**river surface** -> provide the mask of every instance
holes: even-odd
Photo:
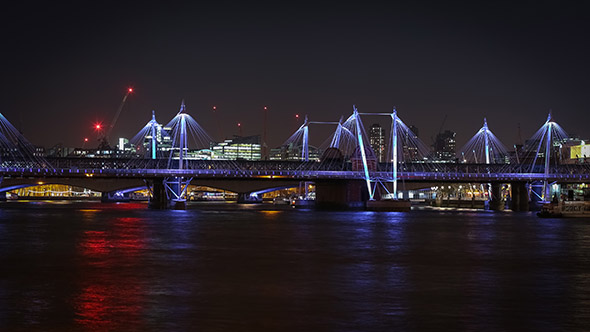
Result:
[[[212,204],[191,204],[186,211],[150,210],[142,203],[105,204],[90,202],[3,202],[0,206],[0,331],[590,331],[590,219],[539,219],[532,213],[436,210],[420,210],[407,213],[312,211],[262,205]]]

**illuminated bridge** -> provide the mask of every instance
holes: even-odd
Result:
[[[60,184],[82,187],[102,192],[107,198],[143,188],[149,189],[151,206],[158,208],[185,205],[188,184],[206,186],[236,192],[245,200],[261,193],[283,188],[295,187],[302,182],[313,182],[316,186],[316,201],[318,205],[333,206],[361,206],[366,202],[386,197],[396,200],[404,197],[402,192],[398,192],[398,183],[405,187],[424,188],[440,184],[455,183],[487,184],[491,208],[501,203],[501,185],[507,183],[511,184],[512,210],[527,210],[533,195],[539,200],[549,200],[555,193],[550,189],[554,184],[581,183],[590,182],[590,168],[588,164],[565,164],[560,162],[561,145],[568,136],[549,115],[545,123],[520,151],[511,156],[488,128],[487,122],[459,152],[453,162],[438,159],[411,131],[400,119],[395,108],[391,113],[361,113],[353,106],[353,114],[345,121],[329,122],[306,121],[283,145],[300,152],[297,161],[240,161],[224,159],[198,160],[188,153],[197,145],[206,146],[213,141],[187,112],[183,102],[179,114],[165,127],[170,128],[171,146],[167,151],[158,148],[156,115],[134,138],[138,147],[137,153],[126,158],[46,158],[38,156],[30,143],[0,114],[0,193],[37,184]],[[384,116],[391,119],[391,131],[385,163],[378,163],[361,120],[361,116]],[[317,160],[310,159],[309,138],[311,124],[335,125],[336,129],[323,148],[324,152]]]
[[[233,169],[223,168],[224,164],[203,161],[197,162],[189,161],[189,168],[179,169],[112,168],[113,164],[126,164],[123,160],[72,159],[64,158],[59,160],[51,160],[56,164],[68,164],[67,168],[0,168],[3,177],[0,191],[6,191],[42,183],[61,184],[87,188],[107,193],[122,192],[144,188],[160,188],[165,189],[165,179],[184,179],[184,186],[190,184],[207,186],[235,192],[245,196],[254,193],[297,186],[302,181],[315,183],[318,202],[324,202],[330,205],[353,205],[369,199],[364,186],[365,175],[363,170],[353,170],[350,162],[342,169],[331,168],[316,162],[235,162]],[[580,165],[563,165],[552,167],[550,173],[522,172],[523,165],[467,164],[421,164],[404,164],[398,172],[398,179],[417,188],[450,183],[491,184],[492,191],[499,190],[499,186],[504,183],[511,183],[513,192],[521,190],[523,195],[528,192],[526,184],[547,181],[554,183],[590,183],[590,172],[587,167]],[[391,165],[382,164],[370,174],[374,179],[391,180]],[[161,205],[169,205],[169,196],[162,192]],[[348,198],[341,193],[359,193]]]

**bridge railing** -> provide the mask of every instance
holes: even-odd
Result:
[[[191,170],[222,170],[244,171],[257,170],[265,171],[272,170],[289,170],[303,172],[330,171],[346,172],[361,171],[361,169],[354,169],[351,162],[330,163],[290,161],[251,161],[239,160],[232,163],[231,168],[224,161],[208,160],[189,160],[186,169]],[[410,163],[400,163],[398,167],[399,172],[473,173],[482,174],[493,173],[497,174],[504,173],[544,173],[544,167],[540,165],[533,166],[526,164],[477,164],[455,163],[417,162]],[[168,159],[147,159],[141,163],[129,163],[127,159],[121,158],[48,158],[49,163],[57,169],[138,169],[175,169],[174,164],[168,168]],[[590,164],[562,164],[550,166],[549,174],[590,174]],[[370,172],[386,172],[392,168],[390,163],[378,163]],[[30,168],[26,163],[16,164],[5,163],[0,166],[5,167]]]

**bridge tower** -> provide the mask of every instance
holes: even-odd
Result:
[[[308,117],[306,114],[304,122],[302,126],[303,132],[302,155],[302,160],[307,161],[305,162],[309,161],[309,142],[308,144],[309,138],[309,124]]]
[[[187,167],[188,152],[187,127],[187,120],[193,119],[186,112],[186,107],[183,99],[181,105],[179,112],[172,121],[176,123],[174,136],[173,147],[169,158],[169,166],[171,165],[174,158],[174,152],[177,145],[178,147],[178,173],[181,174]],[[188,186],[192,179],[193,178],[186,178],[181,175],[173,177],[164,178],[164,185],[169,203],[169,207],[176,209],[186,209],[186,193]]]
[[[551,118],[551,112],[549,112],[548,118],[546,122],[547,124],[547,130],[545,148],[545,156],[544,171],[543,194],[543,201],[548,201],[550,198],[550,187],[548,182],[549,170],[550,153],[550,149],[552,145],[551,137],[553,121],[552,123]]]
[[[155,116],[155,110],[152,110],[152,118],[149,124],[150,125],[151,137],[151,159],[154,160],[156,159],[156,155],[157,147],[156,142],[157,144],[156,130],[157,122]]]
[[[363,164],[364,175],[369,195],[369,200],[374,200],[374,191],[372,190],[370,174],[369,173],[367,158],[365,149],[365,145],[363,140],[362,129],[362,125],[359,114],[358,110],[354,104],[353,106],[353,115],[355,122],[356,128],[356,132],[360,151]]]
[[[397,199],[397,187],[398,177],[397,173],[398,167],[398,149],[397,145],[398,141],[397,134],[398,118],[396,108],[394,107],[391,115],[392,119],[392,155],[393,153],[392,161],[393,165],[392,166],[392,183],[393,185],[392,192],[394,199]]]
[[[538,141],[538,145],[535,147],[528,146],[529,153],[534,153],[534,156],[530,171],[531,173],[535,172],[537,160],[541,154],[544,158],[542,187],[540,193],[534,189],[535,186],[531,185],[532,189],[532,193],[543,201],[547,201],[551,199],[551,185],[548,180],[550,173],[550,165],[551,155],[553,151],[554,142],[557,141],[562,140],[568,137],[567,133],[555,122],[553,120],[552,114],[550,110],[546,121],[543,125],[533,136],[530,140],[534,145]],[[544,146],[544,154],[542,151]]]

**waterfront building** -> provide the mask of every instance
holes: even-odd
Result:
[[[303,147],[300,145],[295,145],[292,143],[290,144],[281,146],[270,150],[269,158],[270,160],[285,161],[303,161]],[[314,146],[308,145],[308,161],[319,161],[320,156],[322,151]]]
[[[260,135],[254,135],[245,137],[239,136],[235,136],[231,139],[227,139],[222,142],[214,144],[211,149],[213,159],[224,160],[261,160],[261,152]]]

